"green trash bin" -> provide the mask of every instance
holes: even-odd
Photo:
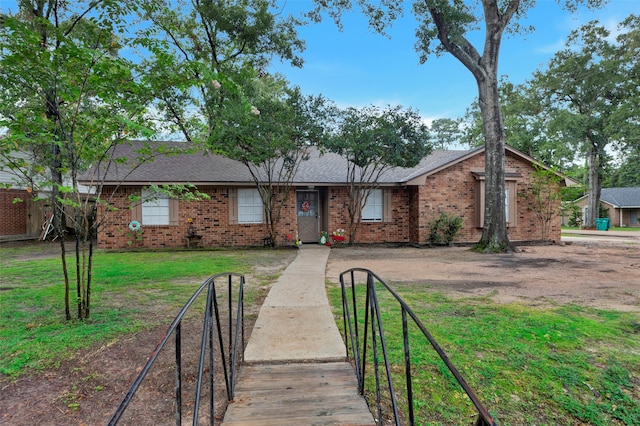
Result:
[[[599,231],[607,231],[609,228],[609,219],[607,218],[598,218],[595,220],[596,224],[596,230]]]

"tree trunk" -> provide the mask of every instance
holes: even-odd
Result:
[[[481,76],[476,76],[479,93],[479,103],[483,119],[483,129],[485,141],[485,199],[483,232],[480,240],[474,247],[477,251],[490,252],[517,251],[509,240],[506,225],[505,180],[505,144],[506,136],[499,104],[499,96],[497,78]],[[493,74],[492,70],[487,74]]]
[[[89,235],[89,252],[87,265],[86,292],[86,300],[85,304],[86,308],[86,318],[89,319],[90,315],[91,289],[92,279],[93,241],[93,235]]]
[[[68,272],[66,262],[65,242],[63,237],[60,240],[61,256],[61,260],[64,277],[65,287],[65,293],[64,297],[65,301],[65,317],[66,321],[71,320],[70,309],[70,290]]]
[[[595,147],[592,147],[587,157],[588,167],[588,201],[585,218],[583,226],[588,229],[595,228],[596,224],[595,221],[599,216],[600,197],[602,182],[599,170],[600,166],[598,153]]]
[[[356,242],[356,235],[361,219],[363,206],[366,201],[366,199],[361,188],[355,185],[354,181],[350,181],[348,208],[349,221],[348,232],[349,239],[347,245],[352,247]]]
[[[52,144],[52,161],[51,165],[52,187],[52,193],[51,197],[53,209],[53,217],[54,231],[60,242],[61,254],[61,263],[64,277],[65,295],[65,316],[66,320],[71,320],[70,309],[70,285],[67,262],[66,261],[65,234],[66,223],[64,205],[61,201],[60,187],[64,184],[61,170],[60,149],[55,140]],[[51,116],[57,116],[52,113]]]
[[[484,50],[481,56],[467,39],[454,32],[456,27],[451,25],[440,1],[424,0],[438,31],[437,36],[443,47],[464,65],[472,73],[478,85],[479,101],[482,117],[485,142],[485,208],[483,232],[480,241],[474,246],[477,251],[491,252],[517,251],[508,238],[506,226],[505,201],[504,165],[505,142],[506,138],[502,116],[499,106],[498,81],[498,62],[502,36],[506,27],[518,10],[520,4],[520,0],[512,0],[504,2],[496,0],[482,0],[482,6],[485,22],[485,33]]]

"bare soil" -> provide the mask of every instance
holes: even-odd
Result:
[[[371,270],[388,283],[398,282],[412,283],[443,292],[453,297],[486,296],[499,303],[517,302],[532,305],[550,305],[573,304],[598,308],[640,313],[640,245],[626,245],[599,242],[566,244],[522,246],[520,253],[504,254],[479,254],[466,247],[419,248],[356,247],[332,250],[327,267],[327,279],[338,284],[340,273],[350,268],[359,267]]]
[[[474,253],[467,247],[427,248],[397,247],[337,247],[332,250],[327,267],[327,279],[337,284],[339,274],[348,268],[359,267],[371,269],[388,283],[405,282],[423,286],[429,291],[440,291],[453,297],[486,296],[499,303],[517,302],[537,306],[550,306],[570,303],[600,308],[640,313],[640,247],[591,243],[563,245],[525,246],[520,253],[492,255]],[[58,368],[22,376],[13,383],[0,377],[0,424],[15,425],[94,425],[105,424],[118,405],[167,328],[166,324],[87,350],[79,351],[73,360],[61,363]],[[119,424],[152,425],[175,424],[173,400],[174,372],[172,350],[160,360],[160,366],[153,371]],[[187,356],[193,358],[198,352],[198,333],[182,333],[191,336],[183,345]],[[192,395],[185,392],[185,412],[193,409]],[[184,380],[186,387],[192,388],[195,380],[193,373],[187,373]],[[281,263],[271,269],[267,265],[260,268],[260,273],[268,274],[281,268]],[[224,388],[216,388],[216,401],[225,401]],[[218,403],[215,414],[219,420],[224,412],[224,403]],[[195,329],[199,323],[193,322],[186,326]],[[221,378],[221,371],[216,369],[215,374]],[[250,308],[255,314],[259,306]]]

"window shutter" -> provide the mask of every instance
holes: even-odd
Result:
[[[480,179],[475,181],[475,223],[477,228],[482,228],[484,220],[484,210],[485,202],[484,204],[485,192],[484,185],[485,183],[483,179],[481,181]]]
[[[169,201],[169,223],[171,226],[175,226],[179,225],[179,200],[174,198],[170,198]]]
[[[392,202],[391,204],[392,196],[392,190],[386,187],[383,191],[383,222],[392,222]]]
[[[508,215],[509,219],[507,225],[509,227],[513,227],[517,225],[517,182],[513,180],[509,181],[505,181],[505,185],[508,189],[507,188],[509,198],[508,201],[508,208],[509,210]]]
[[[229,220],[229,224],[238,224],[238,196],[236,188],[228,188],[228,196]]]

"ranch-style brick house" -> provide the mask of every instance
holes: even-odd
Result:
[[[601,188],[601,198],[600,198],[602,210],[607,212],[607,216],[610,220],[610,226],[619,227],[640,227],[640,187],[615,187],[613,188]],[[586,210],[588,202],[588,196],[582,196],[573,203],[581,207],[583,217],[586,217]]]
[[[135,246],[148,248],[185,247],[191,225],[200,237],[200,246],[262,246],[267,233],[261,200],[247,168],[241,163],[219,155],[197,153],[174,156],[163,156],[132,171],[123,164],[111,168],[105,178],[102,199],[118,210],[109,213],[107,223],[99,229],[97,239],[99,247],[109,249]],[[444,212],[463,217],[463,227],[456,242],[478,242],[482,231],[484,204],[484,146],[471,150],[436,150],[413,168],[396,168],[385,172],[366,204],[356,236],[357,243],[404,243],[423,244],[427,242],[430,222]],[[348,160],[334,153],[322,153],[310,147],[308,160],[304,161],[296,174],[287,205],[283,209],[277,245],[292,244],[297,234],[303,243],[316,243],[322,230],[330,233],[348,226],[346,173]],[[540,223],[531,209],[533,199],[524,197],[535,168],[544,166],[521,152],[507,146],[505,159],[508,230],[510,241],[535,241],[541,239]],[[151,184],[192,184],[211,198],[194,201],[185,201],[159,197],[155,201],[133,204],[130,196],[145,196]],[[561,216],[553,219],[548,238],[560,241]],[[135,144],[119,146],[117,156],[132,158]],[[130,230],[131,221],[140,222],[140,232]],[[560,185],[571,183],[567,178]]]

